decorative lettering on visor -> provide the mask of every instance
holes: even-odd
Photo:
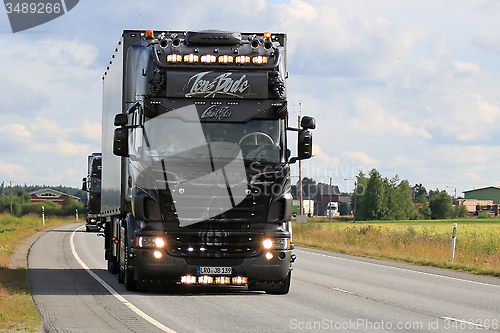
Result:
[[[230,112],[229,107],[222,107],[214,105],[213,105],[209,107],[201,114],[200,119],[204,119],[209,118],[216,120],[220,120],[231,117],[232,113]]]
[[[200,98],[214,99],[212,98],[241,99],[245,98],[254,99],[268,99],[268,82],[267,73],[236,72],[205,71],[196,73],[190,72],[167,72],[167,97]]]

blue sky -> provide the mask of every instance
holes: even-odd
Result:
[[[23,32],[12,34],[6,12],[0,12],[0,143],[0,179],[17,183],[59,185],[79,187],[86,168],[86,155],[100,150],[101,94],[101,78],[122,31],[126,29],[148,29],[191,30],[208,29],[286,32],[288,36],[288,93],[292,122],[299,114],[315,116],[318,128],[314,131],[314,158],[303,163],[303,175],[328,184],[330,176],[343,191],[351,191],[353,184],[343,178],[353,179],[358,170],[368,171],[374,166],[385,176],[391,178],[396,175],[412,184],[421,183],[428,189],[444,189],[451,193],[489,185],[500,185],[500,135],[498,129],[500,118],[500,0],[430,1],[425,0],[337,1],[327,0],[255,1],[114,1],[82,0],[74,9],[56,20]]]

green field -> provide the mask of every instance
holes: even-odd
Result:
[[[295,245],[354,255],[450,269],[500,277],[500,220],[496,219],[425,220],[419,221],[394,221],[358,222],[336,221],[328,222],[326,218],[311,219],[307,224],[293,224],[293,241]],[[451,242],[454,223],[457,223],[457,232],[455,258],[451,261]]]

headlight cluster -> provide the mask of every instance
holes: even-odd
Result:
[[[290,238],[278,238],[272,239],[268,238],[270,239],[266,239],[263,241],[263,245],[264,249],[268,250],[272,249],[279,250],[290,249],[290,247],[291,243]]]
[[[137,243],[136,245],[141,248],[162,248],[165,246],[165,242],[164,238],[156,236],[141,236],[137,238]]]

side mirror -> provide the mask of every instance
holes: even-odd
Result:
[[[83,191],[87,191],[87,183],[86,178],[83,178],[82,181],[82,189]]]
[[[315,119],[313,117],[307,116],[303,116],[301,120],[301,126],[302,128],[307,130],[308,129],[315,129],[316,127],[315,123]]]
[[[114,126],[126,126],[128,122],[128,119],[127,114],[121,113],[115,116],[114,122]]]
[[[298,154],[298,158],[299,160],[308,159],[312,157],[312,135],[308,130],[304,129],[299,131],[298,138],[298,144],[297,148]]]
[[[115,129],[114,133],[113,142],[113,154],[119,156],[128,157],[128,130],[126,127],[123,127]]]

